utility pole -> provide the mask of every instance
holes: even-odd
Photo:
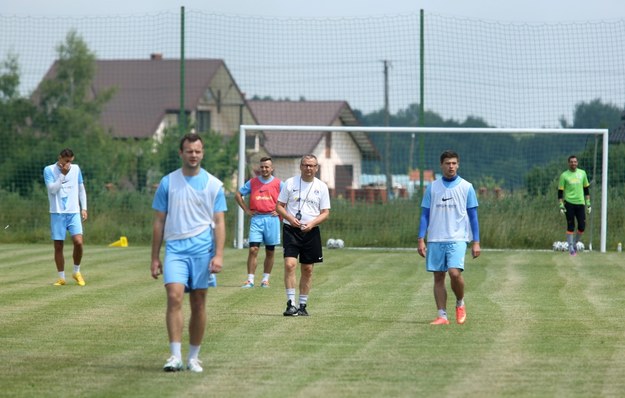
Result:
[[[385,132],[385,169],[386,181],[387,199],[393,199],[391,167],[390,163],[391,157],[391,136],[390,132]],[[384,121],[385,127],[389,127],[390,123],[389,96],[388,70],[390,64],[388,60],[383,60],[384,68]]]

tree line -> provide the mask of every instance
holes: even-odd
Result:
[[[99,122],[102,109],[115,94],[114,89],[95,94],[89,89],[95,73],[95,55],[75,31],[70,31],[64,42],[58,45],[55,79],[46,79],[30,97],[20,95],[20,69],[17,55],[9,53],[0,66],[0,190],[27,195],[42,186],[42,168],[54,162],[60,149],[70,146],[77,155],[76,163],[86,163],[83,172],[91,187],[115,187],[134,190],[149,189],[165,173],[179,166],[177,150],[179,138],[184,133],[176,127],[167,128],[163,141],[123,139],[115,138]],[[512,190],[523,189],[535,194],[544,193],[565,165],[565,157],[570,151],[588,148],[583,153],[576,153],[587,170],[594,159],[594,143],[584,142],[588,137],[574,136],[564,141],[554,136],[532,136],[450,135],[423,136],[425,158],[421,159],[418,151],[407,154],[407,148],[414,144],[410,135],[393,136],[391,144],[391,170],[393,174],[404,174],[424,163],[429,168],[438,164],[438,156],[442,150],[454,147],[463,157],[463,174],[469,178],[486,179]],[[573,121],[559,120],[563,128],[609,128],[611,132],[619,126],[622,108],[596,99],[590,102],[576,104]],[[201,134],[211,150],[205,153],[204,166],[224,181],[229,181],[236,169],[237,140],[227,140],[215,132]],[[490,127],[481,117],[469,116],[463,121],[447,119],[432,111],[425,111],[424,125],[431,127]],[[419,104],[411,104],[389,117],[389,126],[419,126]],[[384,110],[364,114],[356,109],[355,114],[363,126],[383,126],[385,121]],[[369,136],[377,148],[385,148],[385,134],[373,133]],[[380,173],[380,162],[365,161],[363,172]],[[617,183],[625,180],[612,168],[611,181]],[[505,157],[491,157],[484,154],[503,152],[509,154]]]

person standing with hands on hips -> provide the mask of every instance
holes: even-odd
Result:
[[[434,296],[439,316],[430,324],[437,325],[449,324],[446,308],[447,300],[447,292],[445,283],[446,273],[450,276],[451,288],[456,298],[456,323],[464,324],[466,320],[466,307],[464,301],[465,284],[462,274],[464,270],[464,260],[468,242],[472,242],[472,257],[477,258],[481,253],[477,210],[478,204],[473,185],[456,174],[459,166],[459,155],[453,151],[445,151],[440,156],[440,163],[443,176],[428,186],[423,198],[418,239],[418,254],[426,259],[426,269],[434,275]],[[427,232],[427,246],[424,240]]]
[[[80,166],[72,163],[75,157],[72,149],[66,148],[60,152],[57,162],[44,168],[43,174],[48,193],[49,205],[49,210],[51,218],[51,236],[54,243],[54,258],[58,274],[58,278],[53,286],[61,286],[66,284],[64,267],[65,261],[63,252],[66,235],[69,230],[73,245],[73,258],[74,264],[72,276],[79,286],[85,286],[85,281],[80,271],[80,266],[83,254],[83,230],[82,223],[88,219],[87,206],[87,198]]]
[[[286,309],[282,315],[287,316],[308,316],[307,308],[308,296],[311,289],[314,264],[323,262],[322,245],[319,224],[323,223],[328,217],[330,212],[330,199],[327,185],[314,176],[318,169],[318,163],[315,155],[309,154],[303,156],[300,161],[300,176],[295,176],[287,179],[279,195],[276,210],[283,219],[283,238],[285,273],[284,278],[287,300]],[[296,271],[298,256],[301,267],[301,273],[299,285],[299,307],[295,307],[295,299]]]
[[[589,183],[586,172],[578,167],[578,160],[575,155],[568,156],[568,169],[560,175],[558,187],[558,199],[560,212],[566,216],[567,225],[566,236],[570,255],[575,256],[577,252],[577,244],[580,240],[585,228],[586,221],[585,212],[591,213],[591,206],[589,190]],[[577,233],[575,233],[575,220],[577,220]]]
[[[151,275],[155,280],[162,273],[167,296],[166,323],[170,345],[171,355],[163,367],[164,371],[172,372],[183,370],[181,346],[184,325],[182,305],[185,293],[189,293],[191,312],[189,324],[189,353],[187,359],[187,370],[198,373],[203,371],[198,355],[205,331],[206,319],[205,303],[211,273],[219,273],[222,269],[226,229],[224,213],[227,209],[222,182],[201,167],[204,151],[202,138],[196,134],[186,134],[180,142],[179,152],[182,162],[182,167],[162,178],[155,194],[152,207],[155,211],[153,230],[151,265]],[[164,239],[166,243],[164,266],[160,259],[160,250]]]
[[[274,170],[271,157],[262,157],[260,161],[260,175],[249,180],[235,193],[235,200],[244,212],[250,217],[249,248],[247,266],[248,277],[242,288],[254,288],[255,273],[257,266],[257,257],[261,243],[265,243],[265,253],[263,278],[260,286],[268,289],[270,276],[274,263],[275,246],[280,244],[280,220],[276,211],[276,202],[283,183],[272,175]],[[246,204],[243,197],[249,194],[249,208]]]

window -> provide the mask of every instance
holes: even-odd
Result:
[[[196,121],[197,131],[201,133],[207,132],[210,131],[211,126],[210,123],[210,111],[202,111],[198,110],[196,113]]]

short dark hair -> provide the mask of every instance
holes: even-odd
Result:
[[[67,157],[72,158],[75,156],[73,152],[70,148],[65,148],[60,152],[59,156],[62,158],[66,158]]]
[[[577,156],[575,155],[570,155],[567,160],[567,162],[570,162],[571,159],[577,159]]]
[[[194,133],[187,133],[181,139],[179,148],[181,152],[183,149],[183,144],[187,141],[191,143],[192,143],[199,140],[202,144],[203,146],[203,141],[201,137],[198,134]]]
[[[440,163],[442,164],[445,160],[446,159],[456,158],[459,162],[460,159],[459,156],[456,151],[450,150],[445,150],[440,156]]]
[[[267,157],[262,157],[260,160],[260,162],[272,161],[272,158],[269,156],[265,156]]]
[[[307,155],[303,155],[300,161],[300,165],[304,163],[302,162],[306,159],[314,159],[318,166],[318,161],[316,156],[313,154],[305,154]]]

